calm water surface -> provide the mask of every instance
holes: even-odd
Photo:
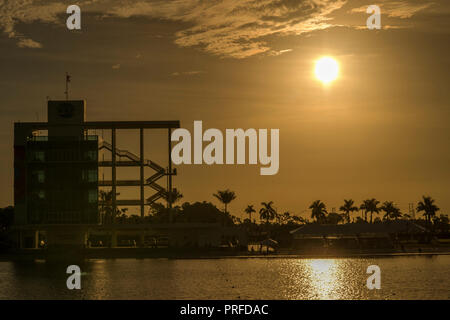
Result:
[[[0,299],[450,299],[450,256],[446,255],[430,256],[368,258],[310,259],[281,259],[277,258],[176,260],[160,259],[122,259],[92,260],[82,263],[72,262],[81,266],[82,273],[82,290],[67,290],[66,285],[67,276],[65,272],[68,264],[58,264],[43,262],[0,262]],[[374,264],[381,268],[381,290],[366,289],[367,267]]]

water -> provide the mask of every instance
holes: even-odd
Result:
[[[122,259],[92,260],[79,264],[82,271],[81,290],[68,290],[66,286],[67,275],[65,272],[68,264],[52,264],[41,261],[27,263],[21,262],[0,262],[0,299],[450,299],[450,255],[366,258],[310,259],[296,259],[268,258],[246,259],[229,258],[223,259],[174,260],[162,259]],[[366,267],[376,264],[381,268],[381,290],[368,290],[366,286]]]

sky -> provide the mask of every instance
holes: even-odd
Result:
[[[364,199],[392,200],[407,214],[409,203],[417,203],[423,194],[432,196],[444,214],[450,209],[450,122],[449,57],[450,41],[450,3],[446,0],[351,1],[337,0],[171,0],[158,1],[84,0],[75,2],[81,9],[81,30],[67,30],[67,1],[0,0],[0,162],[0,206],[13,205],[13,123],[17,121],[46,121],[46,99],[64,99],[65,71],[71,74],[70,94],[72,99],[87,99],[87,120],[180,120],[182,127],[192,131],[194,120],[202,120],[204,128],[280,129],[280,168],[277,175],[261,177],[258,165],[180,165],[174,183],[184,196],[183,201],[211,201],[219,205],[212,195],[216,190],[232,189],[238,198],[228,207],[232,214],[243,217],[245,206],[252,204],[259,208],[261,202],[273,200],[276,209],[307,217],[309,204],[318,199],[324,201],[330,211],[342,205],[344,199],[353,198],[358,204]],[[314,77],[314,62],[322,56],[330,56],[338,61],[340,68],[339,78],[326,87]],[[146,157],[161,163],[168,160],[165,132],[146,132]],[[368,30],[366,8],[374,3],[380,7],[382,29]],[[119,148],[138,153],[137,132],[125,132],[118,137]],[[138,190],[122,190],[121,197],[134,198]]]

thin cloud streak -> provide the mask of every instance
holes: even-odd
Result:
[[[204,71],[188,71],[184,72],[174,72],[170,75],[175,77],[185,75],[189,76],[193,75],[197,75],[205,73]]]
[[[65,12],[67,6],[60,2],[29,0],[0,0],[0,27],[7,36],[12,39],[17,39],[17,46],[24,48],[41,48],[42,44],[34,40],[27,38],[15,30],[16,25],[20,22],[23,23],[31,23],[37,21],[48,23],[60,23],[57,19],[57,15]]]
[[[107,15],[124,18],[129,18],[135,16],[143,16],[189,23],[193,26],[175,33],[175,43],[182,47],[199,47],[206,52],[223,57],[244,58],[272,51],[271,47],[264,38],[271,36],[277,36],[298,35],[312,31],[325,29],[331,27],[329,14],[339,9],[345,4],[347,0],[302,0],[298,1],[286,0],[226,0],[218,1],[182,0],[166,1],[141,1],[130,4],[121,4],[108,11]]]
[[[389,17],[394,18],[406,19],[410,18],[419,12],[431,7],[435,3],[429,2],[424,4],[423,1],[409,1],[387,1],[378,4],[381,10],[381,13]],[[357,13],[366,12],[367,6],[363,6],[361,7],[352,9],[350,12],[353,13]]]
[[[287,52],[273,49],[269,38],[306,34],[315,31],[345,25],[333,23],[332,15],[347,4],[347,0],[177,0],[80,0],[78,4],[82,10],[82,14],[91,13],[104,18],[114,18],[129,19],[135,17],[143,17],[183,23],[183,27],[174,34],[174,42],[181,47],[193,47],[217,56],[241,59],[260,54],[274,56]],[[20,23],[42,22],[55,24],[65,28],[67,5],[58,0],[0,0],[0,28],[10,39],[15,39],[18,46],[22,48],[43,48],[42,44],[17,32],[15,27]],[[416,0],[388,1],[379,0],[382,13],[394,18],[405,19],[410,18],[434,4]],[[366,6],[351,9],[348,13],[365,12]]]

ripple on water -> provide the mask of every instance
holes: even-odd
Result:
[[[0,299],[450,299],[450,256],[446,255],[432,256],[319,259],[268,259],[264,258],[252,259],[201,259],[195,260],[137,259],[90,260],[82,264],[82,290],[67,290],[66,285],[67,275],[64,270],[68,265],[37,262],[33,263],[0,262]],[[381,268],[381,290],[366,289],[367,267],[374,264]]]

